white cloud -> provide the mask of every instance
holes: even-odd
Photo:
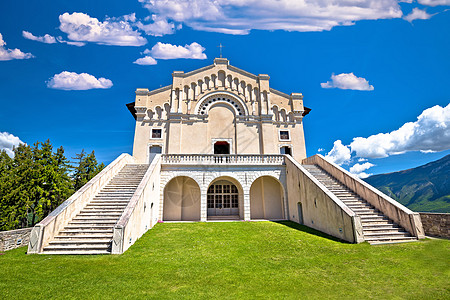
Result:
[[[350,173],[354,174],[360,178],[366,178],[373,174],[371,174],[364,172],[364,171],[374,166],[374,164],[367,162],[362,164],[357,163],[351,167],[349,168]]]
[[[341,73],[343,74],[336,75],[332,74],[331,81],[327,81],[326,83],[321,83],[321,88],[330,88],[349,89],[354,90],[371,91],[375,88],[364,78],[355,76],[353,73]]]
[[[326,150],[323,148],[318,148],[317,152],[318,150],[318,152],[322,152]]]
[[[151,50],[146,49],[141,53],[147,56],[138,59],[133,63],[143,65],[156,65],[157,63],[156,59],[161,59],[165,60],[172,59],[178,59],[182,58],[187,59],[205,59],[208,57],[202,52],[206,50],[199,43],[194,42],[189,45],[185,45],[184,47],[180,45],[173,45],[168,43],[166,44],[159,42],[153,46]]]
[[[423,20],[429,19],[434,15],[429,14],[424,10],[422,10],[418,8],[413,8],[412,12],[403,18],[407,21],[410,22],[411,22],[418,19]]]
[[[358,162],[364,162],[368,158],[381,158],[413,151],[418,151],[426,153],[442,151],[450,149],[450,103],[446,107],[436,106],[426,109],[420,114],[415,122],[409,122],[404,124],[400,128],[389,133],[381,133],[364,138],[362,137],[357,137],[347,146],[342,144],[341,140],[336,140],[332,149],[326,156],[326,158],[338,164],[349,163],[352,159],[352,155],[358,157]],[[365,162],[362,166],[368,166]]]
[[[141,36],[141,33],[133,29],[132,23],[136,21],[136,18],[134,14],[123,16],[119,18],[106,18],[104,22],[100,22],[97,18],[93,18],[86,14],[76,12],[71,14],[65,13],[59,16],[60,24],[60,30],[68,34],[69,39],[75,42],[91,42],[106,45],[129,46],[141,46],[146,44],[147,40]]]
[[[65,90],[79,90],[100,89],[104,89],[111,88],[113,85],[112,81],[108,79],[102,78],[97,79],[97,78],[89,74],[85,73],[78,74],[74,72],[63,71],[62,73],[56,74],[48,81],[47,85],[49,88]]]
[[[196,30],[218,32],[230,34],[247,34],[253,29],[265,30],[308,31],[317,31],[330,30],[336,26],[346,26],[353,25],[355,21],[397,18],[402,17],[402,12],[397,0],[331,0],[309,1],[287,0],[174,0],[170,1],[164,0],[138,0],[152,13],[163,19],[183,23]]]
[[[329,153],[326,154],[325,158],[339,165],[340,165],[347,162],[351,159],[351,152],[349,147],[344,145],[343,145],[341,140],[336,140],[332,149]]]
[[[153,57],[157,59],[177,59],[181,58],[192,59],[205,59],[208,57],[202,52],[206,49],[198,43],[194,42],[189,45],[181,46],[173,45],[168,43],[166,44],[159,42],[153,46],[151,50],[147,51]]]
[[[7,132],[0,132],[0,150],[5,150],[7,154],[11,157],[15,156],[14,155],[13,148],[18,146],[23,143],[19,138]]]
[[[59,43],[62,43],[75,46],[80,47],[84,46],[87,44],[83,42],[78,42],[68,41],[64,40],[61,36],[59,36],[56,38]]]
[[[418,3],[424,5],[430,6],[434,6],[443,5],[450,6],[450,0],[418,0]]]
[[[52,44],[56,43],[56,38],[48,34],[46,34],[43,36],[36,36],[34,35],[30,32],[26,31],[22,31],[22,33],[23,37],[27,39],[44,43],[48,44]]]
[[[139,29],[144,31],[146,34],[154,36],[161,36],[169,34],[173,34],[175,31],[175,25],[174,23],[170,23],[164,18],[158,17],[157,15],[153,15],[151,16],[153,23],[148,24],[144,24],[140,21],[137,22],[136,25]]]
[[[360,137],[354,138],[352,143],[349,146],[352,152],[355,152],[357,157],[372,158],[379,158],[411,151],[441,151],[450,149],[450,103],[445,108],[438,105],[425,110],[418,116],[417,121],[406,123],[398,129],[388,133],[381,133],[364,138]]]
[[[7,61],[17,59],[29,59],[35,57],[30,53],[25,53],[23,52],[19,49],[9,49],[5,48],[6,44],[1,33],[0,34],[0,61]]]
[[[157,63],[157,62],[153,57],[149,56],[145,56],[145,57],[140,58],[133,62],[134,63],[140,65],[156,65]]]

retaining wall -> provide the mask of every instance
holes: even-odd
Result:
[[[430,236],[441,237],[445,238],[450,239],[450,213],[420,213],[423,227],[426,235]]]
[[[19,229],[15,230],[7,231],[0,232],[0,252],[5,251],[11,250],[28,244],[32,228],[22,228],[24,229]]]

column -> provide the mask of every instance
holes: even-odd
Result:
[[[205,222],[207,221],[207,190],[203,188],[201,188],[201,217],[200,221]]]
[[[244,221],[250,221],[250,194],[249,189],[245,189],[244,192],[243,198],[244,206]]]

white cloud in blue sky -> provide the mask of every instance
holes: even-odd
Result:
[[[25,53],[21,51],[22,50],[16,48],[14,49],[8,49],[5,47],[7,43],[3,40],[3,36],[0,32],[0,61],[7,61],[17,59],[29,59],[35,57],[30,53]]]
[[[67,34],[68,39],[77,42],[91,42],[105,45],[128,46],[144,46],[147,42],[146,38],[142,37],[140,32],[134,29],[132,25],[136,20],[134,13],[117,18],[106,18],[105,21],[101,22],[96,18],[90,17],[88,14],[76,12],[71,14],[67,13],[67,12],[59,16],[60,25],[59,29]]]
[[[335,141],[333,148],[325,157],[338,164],[342,164],[350,162],[353,152],[356,157],[367,158],[382,158],[411,151],[430,152],[444,151],[450,149],[450,104],[444,107],[437,105],[424,110],[417,118],[416,122],[407,122],[398,129],[388,133],[381,133],[370,136],[366,138],[360,137],[353,138],[353,141],[347,146],[342,144],[340,140]]]
[[[44,43],[49,44],[53,44],[57,42],[55,38],[55,37],[52,36],[48,34],[46,34],[43,36],[36,36],[34,35],[30,32],[26,31],[22,31],[22,33],[23,37],[27,39]]]
[[[447,6],[450,5],[450,0],[418,0],[418,3],[424,5],[430,6],[447,5]]]
[[[366,178],[372,175],[372,174],[364,172],[365,171],[374,166],[375,166],[374,164],[367,162],[366,162],[362,164],[357,163],[351,167],[350,166],[349,172],[359,177],[360,178]]]
[[[47,83],[47,85],[49,88],[65,90],[78,90],[101,89],[106,89],[110,88],[114,85],[111,80],[104,78],[96,78],[95,76],[85,73],[78,74],[74,72],[63,71],[63,72],[54,75]]]
[[[332,74],[331,81],[327,81],[326,83],[321,83],[321,88],[329,88],[348,89],[352,90],[371,91],[375,88],[364,78],[355,76],[353,73],[343,73],[336,75]]]
[[[23,143],[19,138],[7,132],[0,132],[0,150],[4,150],[11,157],[13,157],[14,153],[13,152],[13,148],[18,146]]]
[[[147,49],[143,52],[146,56],[138,59],[133,63],[143,65],[153,65],[157,64],[156,59],[161,59],[165,60],[172,59],[198,59],[202,60],[208,58],[204,52],[206,49],[199,44],[194,42],[189,45],[187,44],[184,46],[158,42],[158,43],[153,46],[151,50]]]
[[[336,26],[344,26],[353,25],[355,21],[397,18],[402,18],[402,11],[397,0],[371,0],[349,1],[324,0],[320,1],[274,0],[175,0],[171,1],[161,0],[139,0],[149,12],[167,20],[183,23],[196,30],[226,33],[231,34],[248,34],[252,29],[298,31],[302,32],[330,30]]]
[[[405,20],[409,22],[411,22],[415,20],[425,20],[429,19],[433,16],[432,14],[428,14],[425,10],[422,10],[418,8],[413,8],[412,12],[404,17]]]
[[[149,56],[145,56],[141,58],[140,58],[133,62],[134,63],[140,65],[156,65],[157,63],[157,62],[153,57]]]

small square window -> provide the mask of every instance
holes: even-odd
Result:
[[[160,129],[152,129],[152,138],[155,139],[160,139],[162,134],[162,130]]]
[[[280,140],[290,140],[289,133],[289,131],[281,131],[279,132],[280,136]]]

